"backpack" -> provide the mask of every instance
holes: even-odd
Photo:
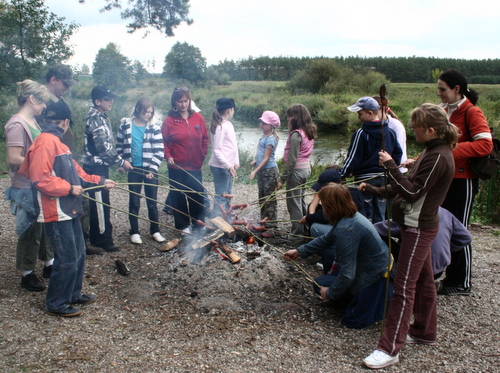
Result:
[[[494,128],[490,127],[490,131],[492,136],[493,148],[490,154],[486,156],[478,157],[473,157],[469,159],[469,164],[473,172],[482,180],[486,180],[491,178],[496,175],[499,170],[500,166],[500,140],[493,136],[493,129]],[[468,109],[473,106],[469,106],[464,113],[465,125],[468,131],[467,118],[467,113]]]
[[[500,167],[500,140],[494,137],[492,137],[493,144],[493,148],[490,154],[486,156],[480,157],[471,158],[469,162],[471,168],[477,175],[480,179],[485,180],[489,179],[496,175]],[[490,128],[492,135],[493,136],[493,130],[494,129]]]

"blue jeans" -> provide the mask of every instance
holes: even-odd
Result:
[[[150,235],[159,232],[157,201],[157,191],[158,179],[154,176],[151,180],[144,176],[150,172],[142,167],[134,167],[134,169],[128,172],[128,183],[135,183],[154,184],[152,185],[144,185],[144,193],[146,197],[146,203],[148,211],[148,218],[150,221]],[[129,212],[137,216],[128,215],[131,228],[129,232],[130,235],[139,234],[139,227],[138,218],[141,200],[141,196],[134,193],[141,193],[142,185],[139,184],[135,185],[130,184],[129,189],[132,193],[129,194]]]
[[[342,309],[344,313],[341,323],[350,328],[360,329],[366,327],[383,319],[385,303],[389,304],[392,296],[393,288],[393,283],[390,279],[388,298],[386,300],[386,293],[387,279],[382,277],[374,283],[364,288],[354,295],[347,291],[338,299],[334,301],[336,306]],[[337,274],[319,276],[315,280],[320,286],[329,287],[336,282]],[[315,291],[319,293],[317,286],[313,286]]]
[[[69,303],[80,298],[83,284],[86,247],[79,217],[71,220],[57,222],[45,223],[46,229],[55,254],[54,261],[46,298],[46,309],[50,311],[60,312],[69,307]]]
[[[230,199],[222,197],[222,193],[231,194],[232,188],[232,182],[233,178],[229,171],[223,168],[213,167],[215,166],[210,166],[211,171],[213,175],[214,179],[215,195],[216,193],[215,200],[216,202],[221,205],[227,210],[230,205]],[[219,212],[218,206],[214,206],[213,210]]]
[[[362,192],[364,200],[366,204],[371,205],[371,213],[367,218],[374,224],[381,221],[386,220],[386,199],[382,197],[375,196],[366,192]],[[365,181],[365,182],[374,186],[379,187],[384,186],[384,180],[385,176],[380,176],[373,179]]]
[[[310,235],[315,238],[318,237],[327,233],[331,230],[333,226],[328,224],[314,223],[310,226]]]
[[[169,174],[170,186],[173,188],[170,192],[172,200],[172,206],[174,210],[174,216],[175,228],[181,230],[195,223],[196,220],[204,220],[205,199],[204,195],[205,189],[202,184],[202,171],[186,171],[173,168],[168,168]]]

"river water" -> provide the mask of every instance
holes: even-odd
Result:
[[[311,163],[320,165],[343,164],[343,158],[346,154],[350,139],[349,135],[327,132],[320,132],[315,142],[314,149],[311,158]],[[237,137],[240,151],[248,151],[253,155],[255,154],[258,141],[262,135],[262,131],[257,123],[251,123],[235,120],[230,121],[233,123]],[[287,127],[282,124],[277,130],[280,139],[276,153],[276,160],[283,157],[286,140],[289,133]]]

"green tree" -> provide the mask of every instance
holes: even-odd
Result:
[[[119,89],[129,84],[132,70],[129,59],[121,54],[118,46],[114,43],[109,43],[105,48],[101,48],[98,52],[95,60],[93,64],[93,71],[92,75],[94,80],[97,84],[104,85],[111,89]]]
[[[81,74],[84,75],[89,75],[90,73],[90,69],[88,65],[87,64],[83,64],[81,67]]]
[[[439,77],[443,72],[443,70],[436,68],[434,69],[433,69],[431,73],[433,82],[437,82],[439,78]]]
[[[132,33],[141,29],[146,29],[146,35],[151,27],[163,33],[167,36],[174,36],[173,30],[183,21],[190,25],[194,21],[188,17],[190,5],[188,0],[126,0],[127,4],[131,6],[122,11],[121,15],[122,19],[131,19],[132,21],[127,26],[129,32]],[[105,0],[106,5],[100,11],[108,11],[114,9],[122,9],[122,4],[126,1],[118,0]],[[80,3],[85,3],[85,0],[79,0]]]
[[[58,17],[53,13],[49,12],[43,0],[11,0],[10,2],[0,1],[0,86],[12,86],[14,82],[28,78],[37,79],[42,77],[48,65],[60,63],[70,58],[73,54],[73,50],[68,43],[70,38],[79,26],[74,23],[67,24],[64,17]]]
[[[150,73],[147,70],[142,63],[136,60],[132,65],[132,74],[134,78],[136,81],[140,81],[146,79],[150,77]]]
[[[206,78],[205,72],[206,70],[206,60],[202,55],[200,49],[185,42],[183,43],[177,42],[172,48],[165,58],[165,64],[163,70],[163,76],[169,79],[185,79],[192,83],[198,83],[203,82]]]

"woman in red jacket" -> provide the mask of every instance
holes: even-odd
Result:
[[[192,225],[195,221],[204,219],[204,188],[202,184],[202,173],[201,169],[208,151],[208,133],[204,119],[201,114],[194,111],[191,106],[191,98],[188,88],[182,87],[174,89],[171,100],[171,109],[163,123],[162,127],[165,155],[168,167],[171,190],[171,199],[174,212],[175,228],[188,233],[192,232]]]
[[[468,226],[474,200],[479,184],[478,177],[471,169],[469,165],[470,158],[489,155],[493,146],[491,133],[486,119],[481,110],[475,106],[478,100],[478,94],[472,89],[468,89],[466,78],[459,72],[455,70],[449,70],[440,75],[438,82],[438,94],[442,102],[441,106],[447,113],[450,122],[456,125],[459,130],[458,146],[453,152],[455,164],[455,171],[454,178],[442,206],[451,212],[464,226]],[[450,264],[446,270],[446,277],[442,282],[442,286],[439,293],[446,295],[469,295],[472,287],[471,280],[472,248],[470,244],[460,250],[453,253]]]

